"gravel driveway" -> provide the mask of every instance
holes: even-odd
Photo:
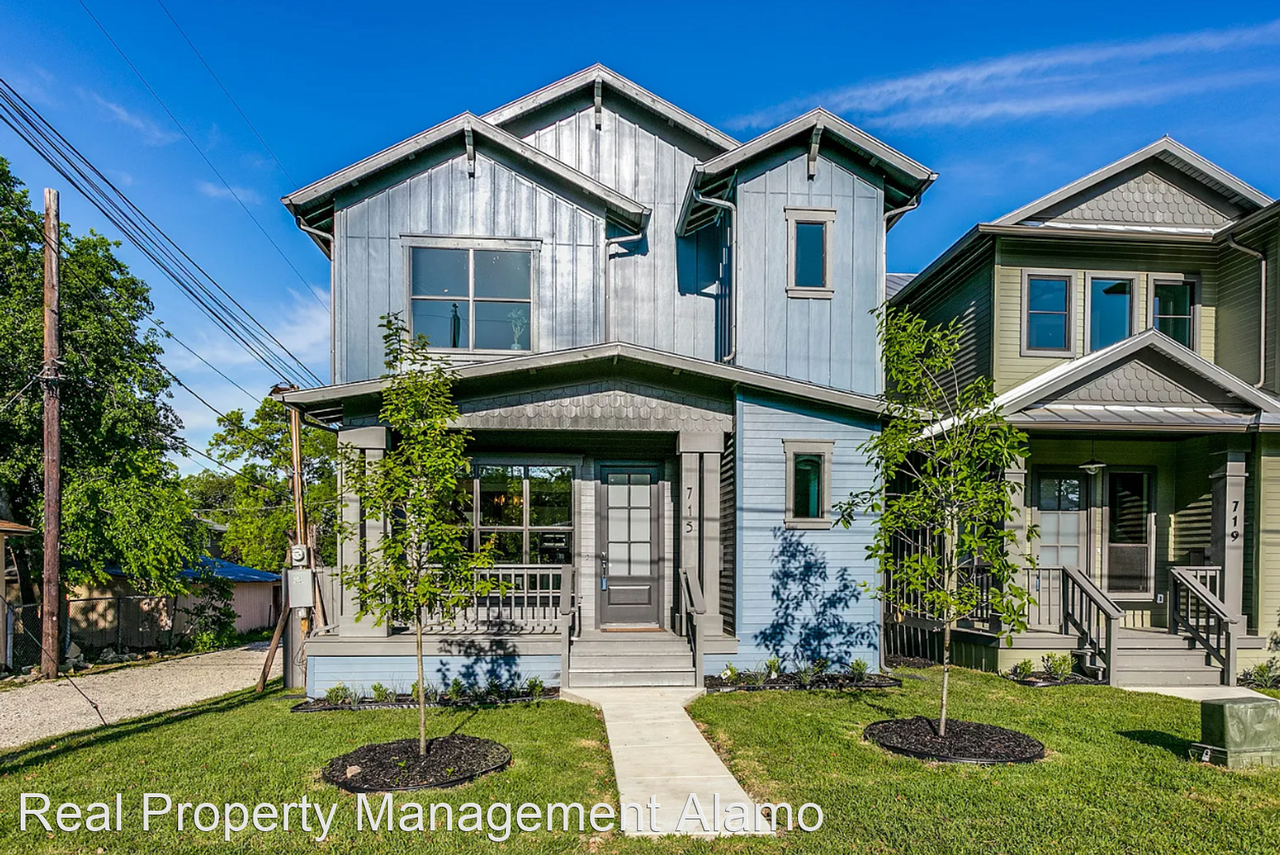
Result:
[[[88,674],[74,679],[81,690],[99,706],[108,723],[178,708],[255,685],[265,659],[267,643],[261,642],[238,648],[143,666],[129,667],[98,675]],[[94,710],[64,678],[52,683],[39,682],[0,693],[0,751],[78,730],[101,726],[101,722]],[[280,676],[283,656],[277,653],[273,666],[273,676]]]

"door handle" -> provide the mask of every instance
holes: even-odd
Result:
[[[607,553],[603,551],[599,553],[601,571],[600,576],[600,590],[605,592],[608,588],[608,581],[607,577],[608,569],[608,562]]]

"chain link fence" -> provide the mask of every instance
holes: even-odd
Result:
[[[180,639],[175,632],[178,615],[176,597],[118,596],[68,600],[64,603],[60,623],[60,659],[74,643],[89,661],[96,660],[106,649],[121,654],[170,649]],[[5,624],[4,667],[13,672],[40,663],[42,623],[39,605],[15,606],[5,606]]]

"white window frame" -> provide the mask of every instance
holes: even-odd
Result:
[[[833,226],[837,213],[836,209],[799,207],[786,207],[784,211],[786,221],[788,254],[787,259],[787,282],[786,293],[789,298],[831,299],[834,294]],[[823,287],[797,287],[796,282],[797,240],[796,234],[798,224],[817,224],[823,226]]]
[[[1086,354],[1094,352],[1091,341],[1092,282],[1096,279],[1128,280],[1131,284],[1128,332],[1125,338],[1134,336],[1139,328],[1140,320],[1143,316],[1138,297],[1139,285],[1141,281],[1141,274],[1131,271],[1111,271],[1087,270],[1084,277],[1084,331],[1083,352]]]
[[[1029,268],[1023,270],[1022,280],[1020,313],[1021,317],[1020,356],[1027,357],[1070,358],[1076,356],[1076,329],[1077,271],[1065,269],[1043,269]],[[1037,348],[1030,347],[1029,302],[1029,287],[1031,279],[1058,279],[1065,280],[1067,288],[1065,347],[1061,349]]]
[[[834,440],[782,439],[786,469],[785,480],[785,495],[784,528],[800,530],[829,530],[835,522],[832,513],[832,481]],[[795,502],[795,485],[794,464],[797,455],[813,455],[822,457],[822,494],[820,498],[821,516],[809,518],[798,518],[794,516]]]
[[[1188,284],[1191,289],[1191,342],[1190,349],[1198,353],[1201,341],[1201,332],[1200,328],[1201,316],[1200,312],[1202,288],[1201,276],[1197,274],[1163,273],[1150,273],[1148,277],[1145,322],[1145,328],[1154,329],[1155,287],[1157,283],[1170,284]]]
[[[466,348],[430,347],[429,352],[445,354],[473,354],[491,358],[508,358],[515,354],[536,353],[539,331],[538,324],[537,299],[539,279],[541,240],[448,236],[414,235],[401,235],[405,320],[411,335],[416,334],[413,329],[412,250],[420,248],[528,252],[530,256],[530,290],[529,349],[518,351],[507,349],[481,349],[470,346]],[[474,269],[469,271],[468,316],[468,342],[473,344],[475,320]]]

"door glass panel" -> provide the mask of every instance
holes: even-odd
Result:
[[[610,508],[608,512],[608,536],[610,541],[626,541],[630,539],[628,512],[626,508]]]
[[[1078,569],[1080,567],[1079,556],[1079,548],[1074,546],[1070,547],[1064,546],[1059,549],[1060,558],[1059,563],[1063,566],[1068,566]]]
[[[1042,514],[1040,528],[1040,534],[1042,542],[1054,543],[1058,542],[1059,536],[1059,526],[1060,514],[1055,511],[1053,512],[1046,512]]]
[[[647,474],[634,474],[630,476],[631,480],[630,497],[630,506],[638,508],[648,508],[650,505],[650,494],[649,496],[650,476]]]
[[[640,575],[648,575],[652,573],[651,564],[651,547],[650,542],[633,542],[631,549],[631,559],[634,572]]]
[[[1044,567],[1080,567],[1082,534],[1084,529],[1083,516],[1085,482],[1081,476],[1065,474],[1042,475],[1038,480],[1038,495],[1040,536],[1037,541],[1039,564]]]
[[[1058,520],[1060,531],[1060,542],[1066,543],[1078,540],[1080,535],[1080,517],[1074,513],[1063,513],[1059,515]]]
[[[608,474],[607,481],[607,494],[608,504],[610,508],[627,506],[629,493],[627,474]]]
[[[1110,475],[1109,505],[1110,511],[1109,542],[1113,544],[1146,544],[1148,540],[1148,495],[1146,487],[1147,477],[1145,473],[1127,473],[1115,472]]]
[[[607,572],[608,576],[641,576],[652,575],[651,558],[652,510],[651,477],[648,473],[610,473],[605,480],[609,506],[605,514],[609,564]]]
[[[608,549],[608,572],[609,576],[624,575],[629,575],[629,544],[625,542],[618,543],[610,542]]]
[[[1040,564],[1049,567],[1060,566],[1058,547],[1048,545],[1041,541],[1039,552],[1040,552]]]

